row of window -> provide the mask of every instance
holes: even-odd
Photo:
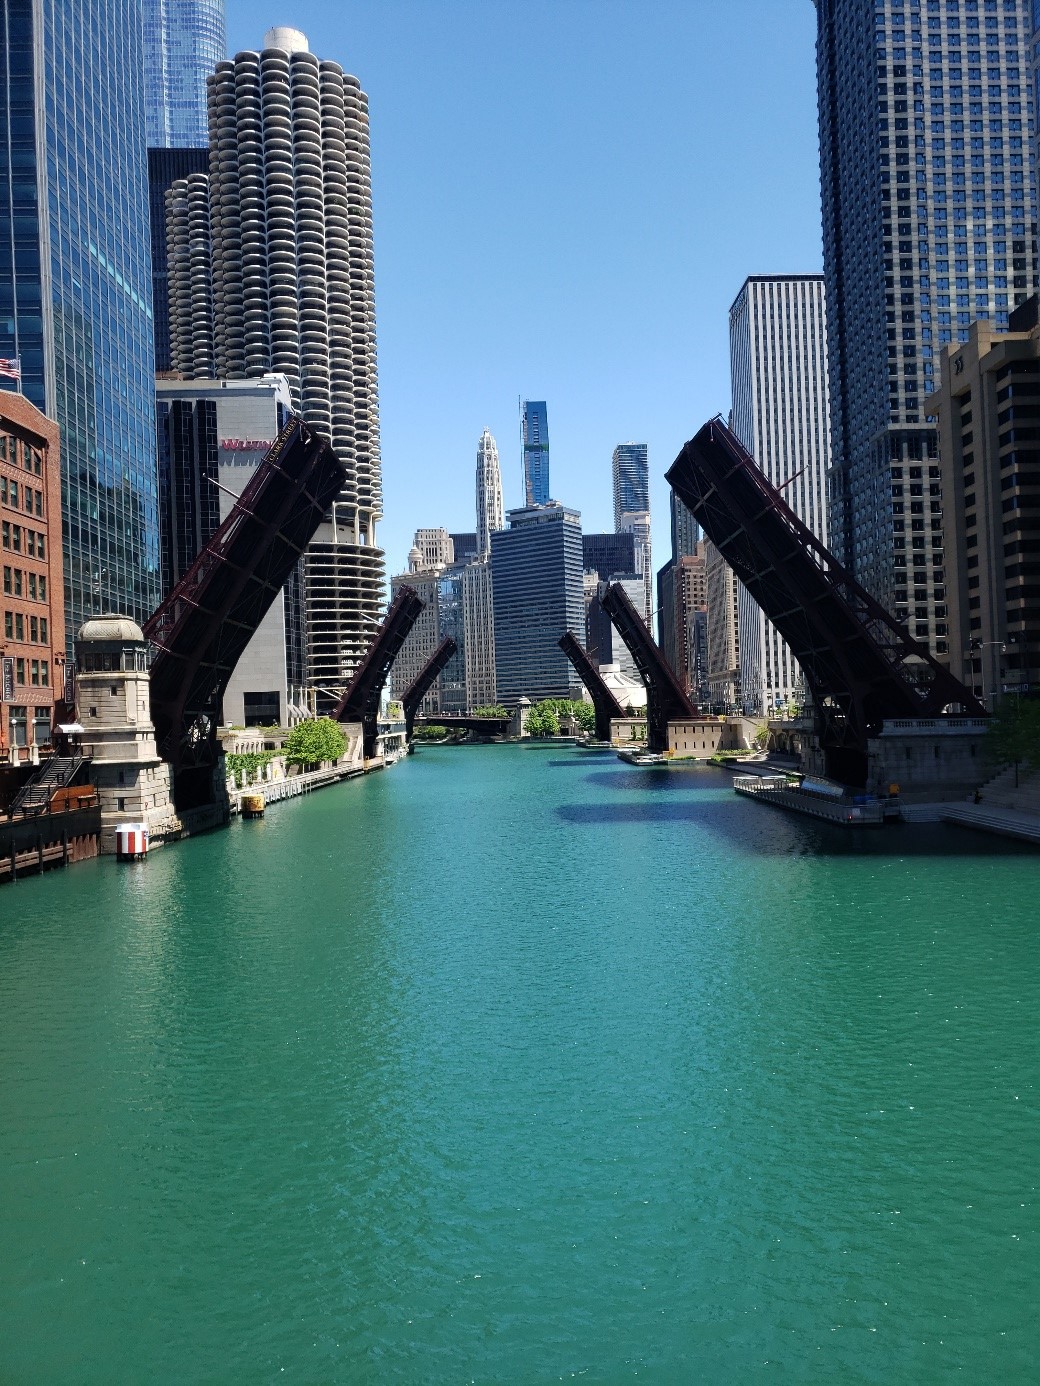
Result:
[[[3,591],[5,595],[27,598],[34,601],[47,602],[47,576],[4,565],[3,570]]]
[[[31,557],[42,559],[46,557],[45,533],[4,520],[0,524],[0,544],[5,549]]]
[[[28,659],[21,657],[17,657],[13,660],[15,668],[15,686],[50,687],[49,674],[50,666],[48,660]]]
[[[9,505],[16,509],[23,508],[26,514],[34,515],[39,518],[43,518],[43,492],[27,484],[20,488],[18,481],[10,480],[6,475],[0,475],[0,503]]]
[[[11,746],[23,748],[28,745],[28,736],[30,724],[29,713],[32,712],[32,731],[35,744],[42,745],[51,742],[51,721],[52,711],[50,707],[34,707],[30,709],[23,705],[11,705],[9,712],[9,733]]]
[[[12,436],[0,433],[0,461],[21,467],[37,476],[42,476],[42,456],[40,452],[21,440]]]
[[[4,610],[4,632],[6,640],[12,640],[22,643],[38,643],[46,645],[48,641],[48,617],[26,616],[22,613]]]

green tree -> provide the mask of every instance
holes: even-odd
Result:
[[[448,737],[448,730],[445,726],[426,724],[422,724],[415,727],[413,735],[413,739],[417,740],[436,741],[442,740]]]
[[[587,733],[595,730],[596,717],[594,707],[590,704],[583,701],[571,703],[571,715],[580,730]]]
[[[997,706],[987,729],[987,758],[996,766],[1014,765],[1017,785],[1019,766],[1024,763],[1034,768],[1040,766],[1040,701],[1022,698],[1018,695],[1004,698]]]
[[[290,732],[283,746],[284,757],[288,765],[316,766],[324,762],[334,762],[340,760],[346,749],[346,738],[339,724],[329,717],[301,721]]]
[[[560,724],[557,714],[552,705],[552,700],[546,700],[534,706],[529,714],[526,725],[528,734],[534,737],[548,737],[560,735]]]
[[[474,709],[471,715],[476,718],[508,718],[509,714],[506,708],[501,705],[487,705]]]

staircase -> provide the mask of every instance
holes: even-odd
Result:
[[[1018,812],[999,807],[988,807],[984,800],[983,804],[942,805],[940,809],[941,821],[1015,838],[1040,846],[1040,812]]]
[[[32,776],[20,789],[8,809],[9,816],[19,813],[26,815],[38,814],[46,811],[55,792],[69,785],[86,761],[84,757],[60,757],[54,756],[43,762]]]

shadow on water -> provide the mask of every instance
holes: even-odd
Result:
[[[1040,861],[1035,846],[946,824],[889,824],[879,828],[844,829],[764,805],[752,807],[742,801],[700,800],[660,801],[637,804],[561,804],[555,811],[567,823],[589,826],[692,822],[711,832],[721,834],[761,855],[892,856],[904,857],[1029,856]],[[749,816],[749,809],[763,817],[761,822]]]
[[[685,772],[665,767],[648,767],[636,769],[620,764],[617,769],[608,771],[595,771],[586,776],[586,783],[614,790],[622,790],[655,792],[666,790],[673,792],[682,792],[694,789],[720,789],[730,786],[708,770],[699,772],[704,777],[699,784],[692,781],[697,772]]]
[[[549,768],[573,768],[587,770],[591,761],[601,761],[607,757],[613,755],[613,752],[605,751],[583,751],[580,755],[572,759],[562,760],[551,760],[545,763]]]

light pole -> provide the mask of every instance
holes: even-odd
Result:
[[[986,690],[986,674],[985,649],[990,647],[999,648],[1002,654],[1006,652],[1007,644],[1003,641],[985,641],[973,639],[969,642],[969,649],[964,653],[969,662],[972,680],[974,686],[974,673],[975,651],[979,654],[982,701],[988,707],[990,698],[995,697],[997,689],[993,689],[989,694]]]

